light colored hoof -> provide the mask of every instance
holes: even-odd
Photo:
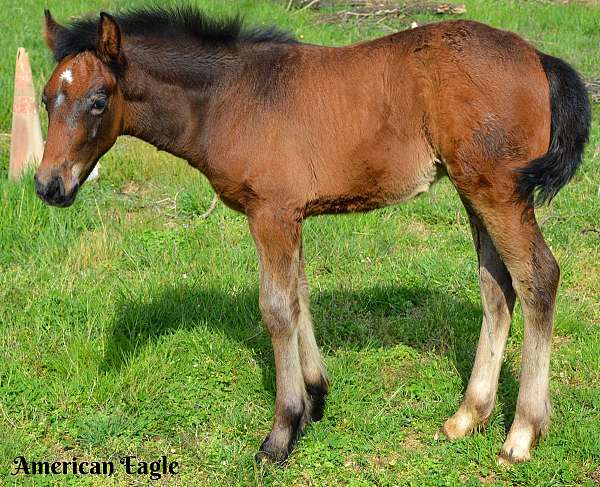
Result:
[[[471,414],[463,412],[460,410],[447,420],[442,427],[438,430],[434,436],[434,440],[437,441],[445,437],[450,440],[453,440],[461,438],[470,434],[477,426]]]
[[[531,459],[531,455],[529,451],[517,453],[518,452],[505,452],[503,449],[497,459],[497,463],[501,466],[505,467],[509,467],[516,463],[520,463],[528,461]]]
[[[508,432],[509,434],[503,446],[498,459],[498,464],[506,466],[531,460],[531,448],[534,442],[535,438],[531,430],[526,429]]]
[[[513,462],[511,461],[502,454],[499,454],[497,458],[497,463],[500,467],[509,468],[513,465]]]

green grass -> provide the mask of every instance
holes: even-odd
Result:
[[[149,461],[164,454],[181,463],[180,474],[166,481],[176,485],[447,485],[452,484],[589,485],[600,476],[600,235],[592,230],[600,225],[600,162],[592,149],[600,144],[600,125],[594,123],[591,143],[581,170],[550,206],[539,211],[545,234],[562,267],[562,283],[558,301],[551,384],[554,412],[550,435],[540,443],[530,463],[503,470],[496,465],[496,458],[515,410],[523,319],[517,311],[502,373],[498,404],[487,430],[460,441],[435,443],[432,434],[458,406],[470,372],[481,317],[475,257],[464,212],[450,184],[444,180],[426,195],[407,204],[362,215],[312,218],[305,225],[305,244],[314,320],[332,383],[325,419],[309,428],[285,467],[255,467],[252,457],[270,425],[274,401],[274,370],[269,338],[262,327],[257,304],[257,262],[244,217],[219,205],[208,220],[198,218],[213,198],[206,181],[184,163],[133,139],[122,138],[102,162],[100,182],[87,185],[69,211],[46,207],[33,194],[30,174],[21,185],[7,183],[8,144],[0,138],[0,484],[17,482],[8,473],[15,455],[41,459],[116,459],[130,453]],[[600,75],[600,9],[575,5],[466,0],[469,17],[518,31],[549,53],[566,58],[587,76]],[[17,45],[28,47],[39,88],[53,67],[40,36],[43,1],[25,0],[2,6],[0,117],[3,132],[9,131],[13,60]],[[311,12],[289,13],[267,1],[222,2],[201,2],[211,12],[242,10],[251,21],[280,24],[311,42],[342,44],[386,33],[403,22],[375,26],[322,26]],[[74,1],[52,6],[59,21],[81,12],[114,8],[116,1]],[[37,477],[37,484],[105,485],[147,481],[120,475],[110,479]]]

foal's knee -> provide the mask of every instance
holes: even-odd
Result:
[[[259,300],[259,306],[266,326],[272,337],[284,336],[292,333],[294,322],[299,312],[299,306],[297,296],[292,296],[284,292],[273,290],[266,292],[261,292]]]

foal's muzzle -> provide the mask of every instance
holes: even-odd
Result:
[[[54,174],[47,183],[41,183],[38,179],[36,174],[34,177],[37,195],[46,203],[54,206],[63,207],[67,207],[72,204],[78,191],[79,186],[77,183],[68,194],[65,190],[64,181],[59,175]]]

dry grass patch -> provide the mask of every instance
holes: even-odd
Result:
[[[71,273],[80,273],[86,270],[94,269],[95,270],[113,265],[120,254],[120,247],[121,237],[103,228],[83,232],[80,236],[76,247],[69,252],[66,265],[67,265]]]

